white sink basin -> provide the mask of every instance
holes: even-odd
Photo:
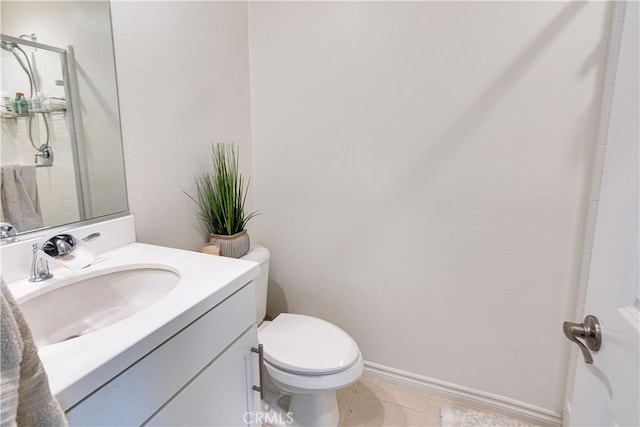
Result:
[[[138,313],[158,301],[175,288],[180,278],[179,274],[166,267],[130,267],[124,270],[105,272],[96,272],[61,283],[49,290],[17,300],[33,334],[36,345],[40,347],[79,337],[104,328]]]

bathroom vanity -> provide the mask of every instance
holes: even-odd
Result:
[[[258,340],[252,318],[253,288],[250,282],[219,304],[214,307],[115,377],[88,397],[66,411],[70,425],[219,425],[224,426],[243,425],[243,415],[251,411],[250,403],[252,391],[252,361],[256,356],[250,350]]]
[[[252,389],[257,383],[258,356],[251,349],[257,346],[257,330],[255,324],[255,294],[252,279],[258,275],[259,265],[255,263],[133,242],[98,254],[96,261],[89,267],[75,272],[62,268],[52,269],[54,278],[35,284],[22,279],[8,284],[20,305],[48,300],[53,309],[24,312],[28,322],[33,323],[40,356],[47,371],[52,392],[64,409],[71,425],[251,425],[251,413],[259,409],[259,393]],[[55,299],[57,294],[92,285],[90,281],[101,280],[100,288],[114,286],[116,274],[143,274],[160,270],[169,271],[178,276],[176,283],[166,294],[147,304],[139,305],[142,295],[133,295],[127,314],[114,323],[105,322],[113,313],[101,316],[102,320],[90,321],[85,333],[72,332],[74,337],[67,339],[53,333],[65,326],[49,327],[34,316],[54,317],[53,313],[76,312],[81,301],[95,305],[112,297],[106,294],[93,301],[86,297],[76,300],[65,296],[66,306]],[[119,303],[109,303],[111,308],[96,307],[95,311],[121,310],[128,296]],[[122,286],[115,294],[124,294]]]
[[[257,355],[250,350],[257,345],[253,280],[260,269],[256,263],[137,243],[134,222],[128,212],[111,21],[110,1],[60,2],[52,6],[28,2],[1,2],[3,45],[7,52],[7,73],[3,74],[3,92],[14,93],[32,81],[30,116],[3,111],[3,165],[32,165],[35,154],[37,160],[50,151],[49,131],[59,152],[45,164],[39,160],[34,186],[40,199],[42,224],[21,219],[32,216],[33,212],[11,212],[20,223],[18,239],[0,242],[1,274],[23,310],[36,338],[41,359],[48,374],[50,388],[73,425],[249,425],[259,402],[259,394],[251,389],[257,382]],[[92,265],[76,272],[51,264],[52,278],[39,283],[28,282],[32,245],[63,231],[80,238],[99,232],[101,237],[89,242],[98,255]],[[25,133],[27,116],[43,126],[33,135]],[[41,101],[36,80],[50,103],[33,106]],[[74,71],[77,64],[82,64],[82,79]],[[23,60],[31,61],[30,67],[21,66]],[[3,106],[10,107],[11,101],[8,97]],[[73,53],[67,62],[67,49]]]

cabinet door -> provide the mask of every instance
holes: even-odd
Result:
[[[254,411],[259,407],[259,394],[251,389],[255,378],[257,382],[257,356],[250,348],[257,345],[257,332],[255,326],[252,326],[222,353],[208,365],[144,424],[151,426],[183,425],[198,426],[247,426],[252,424]]]

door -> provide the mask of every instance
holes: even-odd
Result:
[[[640,329],[639,245],[639,174],[638,170],[639,152],[639,61],[638,2],[628,2],[626,9],[611,111],[593,247],[583,315],[595,315],[600,321],[602,342],[599,351],[591,352],[594,364],[586,364],[580,350],[574,354],[577,359],[573,390],[569,395],[564,424],[576,426],[607,426],[640,425],[639,365]]]
[[[251,350],[257,341],[257,329],[253,327],[248,330],[213,361],[208,365],[143,425],[148,426],[253,426],[259,406],[259,394],[251,389],[258,377],[254,371],[257,357]]]

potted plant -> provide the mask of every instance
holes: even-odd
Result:
[[[199,216],[210,232],[210,243],[220,245],[220,255],[229,257],[238,258],[244,255],[249,251],[250,244],[249,235],[244,228],[250,219],[257,215],[257,210],[248,214],[245,210],[245,204],[249,182],[245,182],[238,170],[238,156],[235,144],[218,143],[211,146],[212,171],[196,178],[197,197],[186,195],[195,202],[199,209]]]

